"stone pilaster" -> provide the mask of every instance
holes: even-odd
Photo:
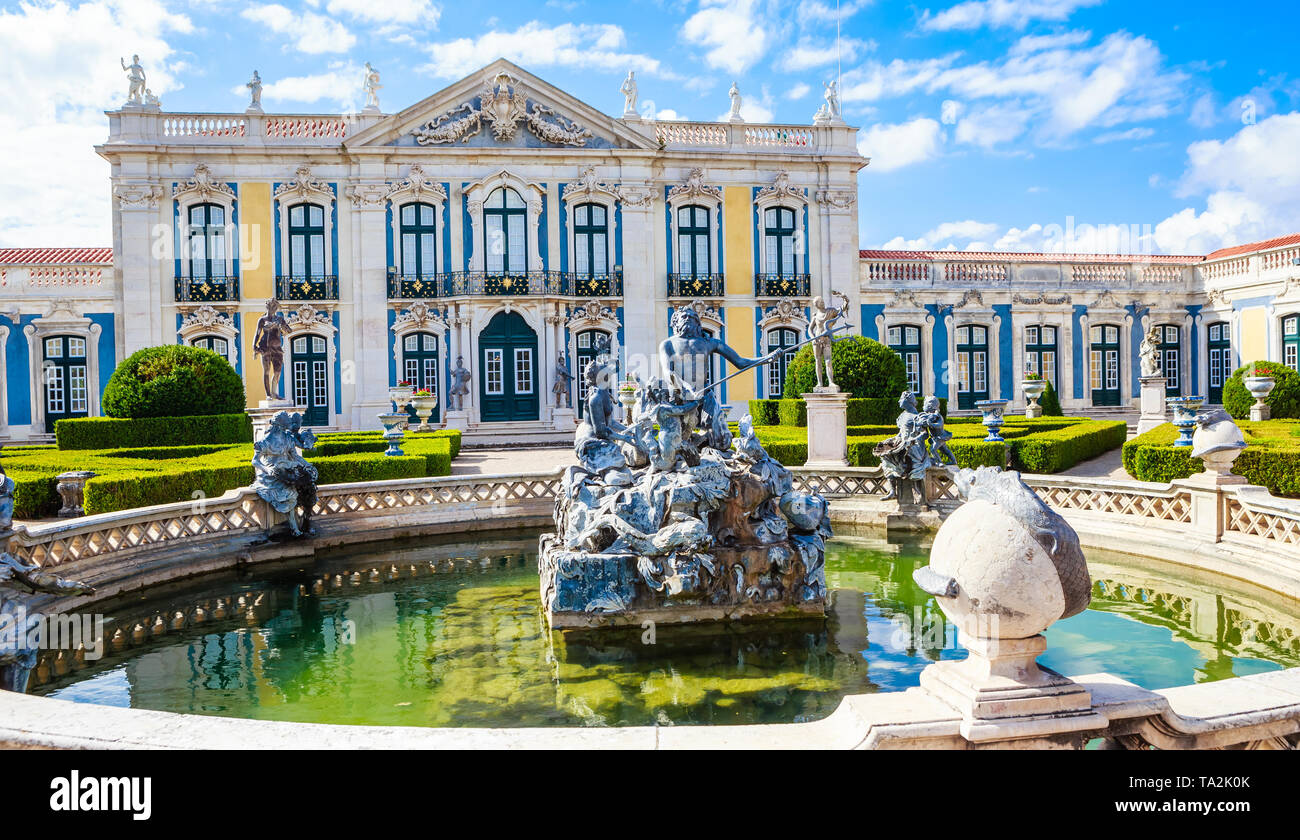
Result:
[[[358,232],[354,240],[357,244],[352,281],[353,315],[351,343],[355,353],[355,398],[351,407],[351,428],[380,428],[377,415],[388,410],[389,364],[392,349],[388,332],[387,269],[387,229],[384,197],[388,187],[386,183],[360,183],[348,190],[352,205],[352,220]]]

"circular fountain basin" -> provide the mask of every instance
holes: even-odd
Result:
[[[482,727],[790,723],[825,718],[845,695],[897,691],[918,685],[921,670],[932,661],[965,657],[957,634],[930,597],[914,585],[911,571],[927,562],[928,550],[921,542],[891,543],[880,537],[838,537],[828,543],[827,582],[833,592],[827,618],[726,626],[712,625],[563,633],[547,630],[538,593],[535,532],[482,533],[473,541],[442,538],[379,544],[318,555],[289,565],[255,567],[248,575],[214,574],[93,606],[105,616],[105,656],[73,671],[47,657],[33,677],[30,693],[75,701],[183,713],[314,723]],[[1300,666],[1300,604],[1247,583],[1150,560],[1093,550],[1087,552],[1094,583],[1092,608],[1049,629],[1044,664],[1064,674],[1109,672],[1151,690]]]

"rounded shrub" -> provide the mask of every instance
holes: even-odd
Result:
[[[1256,402],[1244,386],[1243,377],[1251,375],[1265,375],[1275,378],[1275,387],[1266,400],[1273,418],[1300,418],[1300,374],[1283,364],[1270,361],[1258,361],[1238,368],[1224,385],[1222,398],[1225,410],[1234,418],[1244,419],[1249,417],[1250,407]]]
[[[907,387],[905,363],[900,355],[885,345],[864,336],[851,336],[835,341],[832,351],[834,380],[841,390],[856,398],[897,398]],[[811,392],[817,383],[812,345],[807,345],[798,351],[788,366],[783,393],[793,396]]]
[[[1049,380],[1044,392],[1038,401],[1043,410],[1043,416],[1063,416],[1063,413],[1059,398],[1053,383]]]
[[[183,345],[168,345],[139,350],[118,365],[106,386],[102,400],[104,415],[116,418],[137,418],[216,415],[242,413],[245,405],[244,388],[239,376],[225,359],[210,350]]]

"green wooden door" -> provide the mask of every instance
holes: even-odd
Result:
[[[324,337],[312,335],[300,335],[293,339],[291,347],[291,378],[293,399],[297,405],[306,407],[303,424],[309,426],[323,426],[329,424],[329,386],[327,344]]]
[[[1099,325],[1090,327],[1090,374],[1093,406],[1120,406],[1120,358],[1119,327],[1112,325]]]
[[[539,419],[537,335],[517,312],[503,312],[496,314],[479,336],[480,364],[480,394],[481,418],[483,422],[534,421]]]
[[[1163,373],[1166,379],[1166,397],[1180,397],[1183,392],[1181,378],[1181,352],[1180,331],[1179,327],[1171,325],[1157,326],[1160,338],[1159,349]]]
[[[62,419],[87,417],[89,393],[87,358],[87,341],[83,336],[49,336],[43,340],[43,391],[46,432],[53,433],[55,421]]]
[[[429,333],[413,333],[403,337],[402,378],[412,384],[416,390],[428,390],[437,400],[428,418],[419,418],[413,405],[407,408],[408,413],[417,424],[427,419],[431,423],[439,421],[440,417],[439,364],[439,340],[436,335]]]
[[[958,409],[963,410],[972,410],[976,408],[975,402],[989,399],[988,338],[988,327],[974,325],[967,325],[956,328],[956,348],[958,367]]]
[[[1231,353],[1230,330],[1228,323],[1217,323],[1208,325],[1207,333],[1208,385],[1208,403],[1222,405],[1223,384],[1231,377],[1233,369]]]

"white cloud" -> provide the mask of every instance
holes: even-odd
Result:
[[[782,57],[780,65],[784,70],[797,71],[834,64],[838,61],[854,62],[860,54],[873,50],[876,45],[872,42],[849,38],[842,38],[837,46],[836,41],[818,42],[803,38]]]
[[[769,123],[774,121],[774,112],[772,108],[772,97],[768,86],[763,86],[758,96],[741,92],[741,116],[746,122],[763,123]],[[726,122],[730,117],[730,108],[726,111],[715,118],[718,122]]]
[[[806,83],[800,82],[796,84],[785,93],[785,98],[791,100],[796,100],[801,99],[808,95],[811,91],[811,86]]]
[[[462,38],[429,45],[427,49],[431,61],[418,69],[441,78],[455,78],[467,75],[497,57],[503,57],[527,67],[562,66],[583,67],[622,72],[630,69],[666,78],[675,78],[658,60],[645,55],[625,52],[626,35],[620,26],[605,24],[564,24],[552,27],[537,21],[530,21],[512,32],[493,30],[475,38]]]
[[[395,24],[435,26],[440,16],[440,9],[432,4],[431,0],[330,0],[326,6],[329,12],[336,15],[345,14],[356,20],[377,24]]]
[[[290,9],[280,4],[268,4],[257,6],[251,6],[240,13],[243,18],[262,25],[274,33],[288,36],[293,48],[305,54],[317,54],[333,52],[346,52],[356,43],[356,39],[343,24],[328,17],[316,13]]]
[[[1024,29],[1032,20],[1065,21],[1076,9],[1098,5],[1103,0],[967,0],[936,14],[925,10],[920,23],[922,29],[934,31],[967,30],[983,27]]]
[[[985,240],[997,233],[999,226],[995,224],[970,220],[943,223],[915,239],[909,239],[899,236],[884,244],[883,248],[893,250],[987,250],[988,246]]]
[[[324,101],[335,104],[344,112],[358,109],[362,96],[362,70],[354,64],[334,64],[328,72],[304,76],[286,77],[264,82],[263,100],[266,105],[288,102],[309,104]],[[245,97],[249,93],[243,85],[232,88],[232,92]]]
[[[1154,135],[1155,133],[1154,129],[1147,127],[1136,127],[1125,131],[1109,132],[1100,134],[1093,138],[1094,142],[1100,144],[1121,141],[1130,141],[1146,139]]]
[[[669,108],[658,110],[655,114],[655,119],[669,121],[687,121],[689,118]]]
[[[808,2],[800,2],[797,7],[797,14],[801,24],[806,25],[821,23],[833,23],[837,21],[843,22],[854,15],[863,8],[870,4],[871,0],[850,0],[846,2],[832,3],[821,2],[821,0],[812,0]]]
[[[1031,115],[1030,110],[1017,103],[1010,103],[1003,105],[996,105],[971,112],[960,119],[956,126],[955,139],[959,142],[986,148],[991,148],[1019,137],[1024,132]]]
[[[110,245],[109,165],[94,153],[93,146],[106,140],[109,126],[102,112],[124,103],[128,85],[118,61],[138,52],[147,75],[147,86],[159,97],[180,87],[172,71],[173,48],[167,37],[194,31],[189,17],[170,12],[155,0],[103,0],[73,6],[65,2],[25,3],[14,9],[0,10],[0,72],[8,83],[0,88],[0,184],[4,185],[0,211],[0,242],[7,246],[72,245]]]
[[[759,12],[757,0],[701,0],[700,9],[687,20],[681,30],[681,37],[689,43],[706,47],[705,59],[709,66],[727,71],[733,74],[740,74],[753,65],[766,53],[771,37]]]
[[[930,159],[938,155],[942,145],[942,133],[940,123],[930,118],[918,118],[905,123],[895,124],[876,124],[862,131],[858,145],[859,153],[871,159],[870,169],[877,171],[887,172]]]

